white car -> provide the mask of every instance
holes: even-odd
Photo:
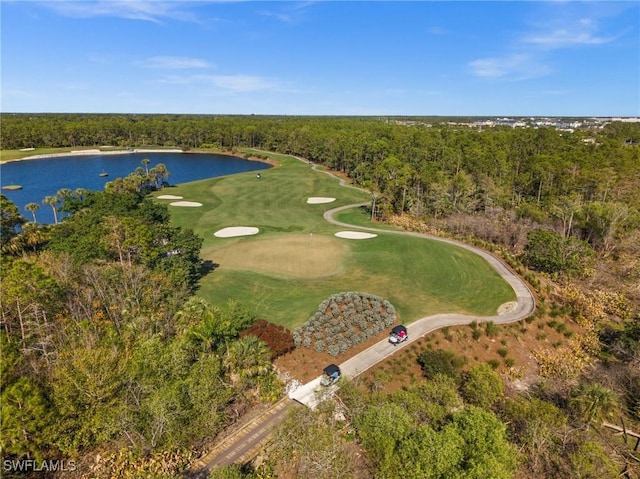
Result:
[[[406,327],[402,325],[399,325],[394,327],[391,331],[389,338],[389,342],[396,345],[405,341],[408,339],[408,335]]]

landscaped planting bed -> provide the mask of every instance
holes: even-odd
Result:
[[[377,296],[366,293],[354,292],[342,292],[331,296],[320,304],[315,314],[304,324],[294,330],[293,337],[296,347],[313,348],[317,353],[327,352],[333,356],[337,356],[352,347],[365,341],[370,337],[375,336],[395,322],[397,318],[395,309],[390,302]]]

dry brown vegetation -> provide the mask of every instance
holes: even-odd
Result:
[[[425,349],[443,349],[451,351],[467,360],[467,366],[480,362],[487,362],[499,372],[514,390],[522,390],[538,380],[539,358],[569,354],[577,337],[584,332],[582,327],[566,318],[555,318],[548,315],[540,315],[513,325],[487,327],[483,324],[445,328],[429,334],[411,344],[399,349],[394,355],[362,374],[357,380],[368,385],[371,390],[391,392],[401,387],[414,383],[422,378],[422,372],[416,357]],[[387,330],[337,357],[324,353],[318,353],[310,348],[300,348],[278,358],[275,362],[276,368],[288,377],[305,383],[320,375],[324,366],[333,362],[339,364],[388,336]]]

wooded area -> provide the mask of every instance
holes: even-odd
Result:
[[[369,211],[376,221],[387,221],[411,229],[473,241],[498,253],[520,271],[536,290],[540,306],[536,317],[572,321],[588,332],[592,341],[579,344],[581,367],[559,371],[550,364],[527,395],[505,390],[502,379],[485,364],[463,365],[446,353],[422,353],[426,377],[416,385],[387,395],[352,384],[340,388],[346,419],[338,422],[329,405],[316,412],[298,411],[276,435],[276,447],[260,468],[230,468],[214,472],[213,477],[323,477],[528,478],[573,477],[577,478],[638,477],[638,454],[605,436],[598,424],[622,418],[635,431],[640,427],[640,124],[613,122],[600,129],[562,131],[551,128],[470,128],[435,119],[406,122],[396,119],[366,118],[152,115],[2,114],[2,149],[111,145],[121,147],[167,146],[212,151],[239,151],[250,148],[299,156],[341,173],[374,193]],[[144,196],[167,171],[151,179],[142,168],[128,180],[117,180],[104,192],[69,191],[49,201],[68,214],[59,224],[47,226],[28,221],[11,202],[1,195],[2,435],[0,442],[2,459],[72,458],[80,464],[97,453],[109,455],[113,472],[125,462],[120,451],[129,451],[129,475],[155,461],[168,466],[154,477],[177,477],[203,444],[254,403],[278,399],[281,391],[267,343],[242,332],[256,321],[250,303],[209,305],[192,296],[208,266],[198,258],[202,240],[188,230],[172,227],[167,209]]]

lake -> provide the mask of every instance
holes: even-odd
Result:
[[[41,204],[45,196],[53,196],[62,188],[76,189],[81,188],[92,190],[103,191],[106,183],[118,177],[125,177],[139,167],[143,168],[142,159],[150,159],[149,168],[161,163],[165,164],[169,173],[168,183],[174,185],[198,180],[244,172],[256,171],[270,168],[268,164],[225,155],[192,153],[127,153],[121,154],[70,156],[28,160],[5,163],[0,166],[0,182],[2,186],[13,184],[21,185],[23,189],[14,191],[2,190],[2,194],[15,203],[28,221],[32,221],[32,214],[23,208],[30,202],[40,204],[40,209],[36,212],[37,222],[53,224],[54,219],[50,205]],[[106,177],[99,176],[106,173]]]

